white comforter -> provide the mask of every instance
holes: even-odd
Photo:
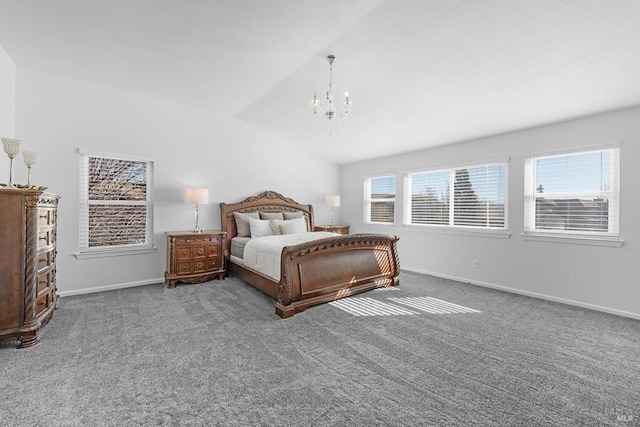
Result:
[[[307,232],[303,233],[282,235],[275,235],[253,238],[245,245],[243,257],[244,265],[260,272],[278,281],[280,280],[280,266],[282,249],[286,246],[291,246],[315,240],[331,237],[335,237],[338,234],[327,232]]]

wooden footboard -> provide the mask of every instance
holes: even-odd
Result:
[[[398,277],[400,268],[396,244],[398,237],[375,234],[357,234],[346,236],[340,236],[283,248],[281,264],[281,280],[278,287],[278,299],[276,303],[276,313],[283,318],[289,317],[311,306],[377,288],[399,285]]]

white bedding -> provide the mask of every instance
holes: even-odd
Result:
[[[331,237],[335,237],[338,234],[327,232],[307,232],[303,233],[280,235],[273,235],[254,238],[245,244],[243,259],[244,265],[260,272],[277,281],[280,281],[280,265],[282,249],[286,246],[291,246],[315,240]]]

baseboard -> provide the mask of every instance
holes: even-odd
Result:
[[[65,297],[107,291],[147,285],[153,284],[164,283],[164,278],[159,278],[157,279],[152,279],[133,282],[123,283],[111,285],[89,288],[67,291],[61,291],[57,293],[61,297]]]
[[[629,312],[581,302],[552,296],[494,284],[491,283],[478,281],[460,277],[449,275],[403,266],[402,270],[423,274],[470,284],[504,291],[512,293],[519,294],[536,298],[565,304],[593,310],[635,319],[640,320],[640,313]]]

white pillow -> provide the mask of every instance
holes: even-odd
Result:
[[[303,233],[308,232],[305,218],[301,217],[293,219],[289,220],[286,220],[279,222],[280,230],[281,234],[292,234]]]
[[[280,227],[281,234],[285,235],[290,234],[296,234],[295,226],[293,223],[289,222],[290,223],[282,224],[278,227]]]
[[[306,219],[303,217],[299,217],[301,218],[296,218],[291,220],[294,225],[297,234],[298,233],[303,233],[308,232]]]
[[[250,217],[249,220],[250,229],[252,238],[265,236],[274,235],[273,229],[271,227],[268,220],[263,220],[255,219]]]

